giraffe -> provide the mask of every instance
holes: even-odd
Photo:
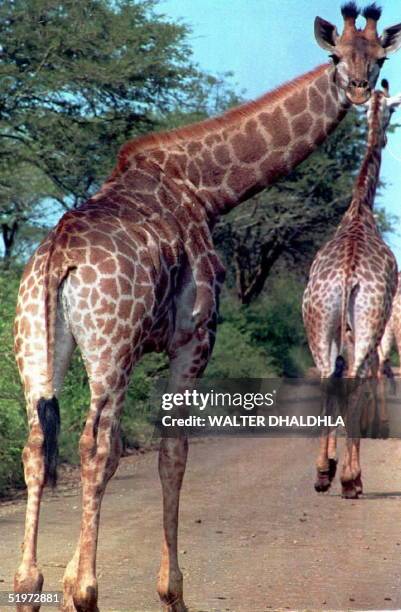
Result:
[[[390,353],[395,341],[398,353],[401,356],[401,272],[398,277],[397,291],[392,303],[391,315],[386,325],[382,339],[378,348],[378,386],[379,394],[378,398],[379,404],[380,428],[383,433],[383,437],[387,437],[389,432],[389,424],[386,395],[386,378],[387,378],[394,394],[396,391],[396,384],[394,378],[394,373],[390,361]]]
[[[211,229],[219,216],[286,174],[312,152],[340,122],[352,103],[360,104],[368,100],[385,58],[401,46],[401,23],[378,35],[375,28],[379,15],[374,5],[365,10],[366,27],[359,31],[354,24],[359,12],[352,1],[343,8],[344,28],[340,36],[335,26],[318,17],[315,21],[316,41],[333,56],[332,62],[324,64],[254,101],[231,110],[221,117],[165,133],[146,136],[127,143],[119,152],[116,168],[98,193],[77,209],[67,212],[34,254],[26,268],[21,281],[15,326],[15,353],[26,395],[29,435],[22,455],[28,496],[22,560],[14,578],[15,591],[40,591],[44,577],[38,566],[36,549],[42,487],[56,482],[57,437],[60,426],[58,395],[73,351],[78,345],[88,373],[91,399],[88,415],[79,444],[82,480],[82,517],[78,544],[64,575],[63,612],[97,612],[96,554],[101,502],[108,482],[117,468],[120,452],[119,419],[131,370],[145,352],[164,351],[170,359],[170,392],[177,392],[189,381],[201,375],[211,355],[215,334],[219,290],[225,273],[212,244]],[[167,612],[184,612],[183,581],[177,558],[179,496],[185,469],[188,446],[185,436],[160,440],[159,465],[163,503],[163,544],[157,592]],[[36,606],[20,606],[20,612],[37,611]]]
[[[401,273],[399,273],[398,278],[397,291],[392,303],[391,315],[384,332],[379,348],[380,371],[384,373],[389,365],[390,352],[394,343],[395,342],[399,355],[401,355]]]
[[[323,381],[329,381],[341,377],[345,367],[345,354],[349,361],[347,374],[348,378],[365,378],[371,373],[376,376],[378,366],[377,349],[390,314],[392,301],[397,285],[397,265],[394,255],[381,238],[373,213],[373,204],[380,173],[381,153],[386,141],[386,130],[392,113],[401,103],[401,95],[389,98],[387,81],[382,80],[383,91],[374,91],[368,104],[368,135],[366,152],[354,186],[351,203],[339,225],[333,238],[320,249],[312,263],[309,280],[303,297],[303,316],[310,348]],[[355,498],[362,493],[361,470],[359,460],[360,440],[349,435],[341,475],[343,498]],[[318,492],[327,491],[336,472],[336,431],[322,433],[317,461],[317,477],[315,488]],[[355,398],[356,394],[354,385],[353,403],[348,406],[350,419],[355,418],[357,404]],[[326,407],[330,399],[326,396]]]

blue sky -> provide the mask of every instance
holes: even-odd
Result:
[[[246,90],[246,97],[255,98],[276,86],[301,74],[326,61],[327,57],[324,51],[316,44],[313,33],[314,17],[318,15],[336,24],[339,30],[342,25],[340,10],[343,0],[310,0],[301,2],[297,0],[161,0],[157,11],[190,25],[192,29],[190,40],[194,53],[194,58],[201,68],[216,74],[232,71],[239,90]],[[401,216],[401,127],[395,134],[391,134],[383,155],[382,178],[386,184],[378,201],[390,213]],[[385,63],[381,75],[389,80],[392,94],[401,93],[401,49]],[[397,0],[384,0],[380,3],[383,8],[383,13],[378,30],[401,22],[401,2]],[[401,268],[401,237],[393,234],[387,238]],[[392,120],[401,124],[401,109]],[[364,20],[359,18],[362,26]]]

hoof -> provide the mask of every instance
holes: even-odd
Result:
[[[330,472],[329,470],[325,471],[323,471],[317,470],[317,480],[316,480],[314,485],[315,491],[319,493],[328,491],[331,485]]]
[[[389,423],[388,421],[381,421],[380,424],[380,438],[384,439],[388,439],[390,434],[390,430]]]
[[[188,612],[188,609],[182,599],[180,599],[172,603],[167,605],[163,605],[163,609],[162,607],[163,612]]]
[[[336,474],[337,466],[337,459],[331,458],[329,460],[329,479],[331,483],[334,479]]]
[[[71,598],[69,601],[63,600],[63,602],[60,608],[60,612],[76,612],[76,609]]]
[[[357,489],[356,489],[354,480],[349,480],[351,481],[342,481],[342,498],[347,499],[356,499],[358,498],[358,494]]]
[[[160,598],[163,612],[189,612],[183,600],[183,577],[181,571],[179,570],[170,573],[169,580],[166,579],[166,575],[164,572],[159,575],[159,578],[157,590]]]
[[[377,439],[381,437],[381,425],[380,420],[376,417],[373,421],[370,433],[370,436],[368,431],[365,436],[362,437],[371,437],[373,439]]]
[[[362,494],[363,492],[363,485],[361,477],[361,474],[359,474],[354,480],[354,485],[357,495],[358,496]]]
[[[374,422],[372,428],[372,433],[371,437],[374,439],[388,439],[390,434],[390,428],[388,420],[380,420],[378,417]]]
[[[64,583],[63,601],[59,612],[77,612],[73,601],[73,593],[75,588],[75,584],[67,585]]]
[[[74,592],[72,597],[75,608],[77,612],[99,612],[97,605],[98,595],[97,588],[97,584],[95,583],[85,587],[81,586],[79,590]]]

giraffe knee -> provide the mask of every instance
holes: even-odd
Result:
[[[30,431],[29,436],[22,453],[22,459],[24,470],[25,481],[27,485],[34,484],[44,485],[45,477],[45,462],[43,452],[44,435],[39,425],[34,425]]]
[[[188,440],[185,438],[181,439],[167,438],[161,441],[159,452],[159,474],[163,485],[166,480],[175,487],[180,488],[185,471],[188,451]]]
[[[84,431],[80,438],[79,445],[79,452],[81,460],[82,466],[89,460],[93,458],[96,453],[96,441],[94,436],[92,432],[89,431],[88,432],[86,426]]]

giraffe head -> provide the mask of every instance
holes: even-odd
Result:
[[[387,142],[386,130],[390,122],[391,115],[401,104],[401,94],[390,96],[389,91],[389,85],[387,80],[383,79],[381,83],[382,90],[375,90],[372,95],[369,101],[365,103],[367,110],[367,115],[369,130],[380,134],[382,139],[381,146],[384,147]]]
[[[339,35],[336,27],[318,16],[315,20],[315,36],[318,43],[322,48],[329,52],[335,67],[334,81],[344,92],[350,102],[354,104],[362,104],[368,100],[375,86],[381,67],[389,54],[397,50],[401,45],[401,23],[385,29],[380,37],[377,31],[377,22],[381,15],[381,9],[374,3],[363,10],[362,14],[366,21],[364,29],[357,29],[356,20],[360,13],[360,9],[356,6],[355,2],[349,2],[341,8],[344,21],[343,33]]]

